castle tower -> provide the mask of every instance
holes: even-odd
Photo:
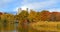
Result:
[[[17,15],[22,11],[21,7],[20,9],[19,7],[18,10]]]
[[[28,11],[28,8],[25,9]]]
[[[27,13],[28,12],[28,8],[26,8]]]

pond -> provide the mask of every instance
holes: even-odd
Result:
[[[4,30],[4,24],[6,23],[2,24],[4,23],[0,23],[0,32],[18,32],[17,28],[18,24],[18,22],[14,22],[13,24],[9,24],[9,22],[5,28]],[[6,30],[6,27],[9,29],[14,29],[12,30]],[[8,27],[9,27],[10,28],[8,28]]]
[[[17,30],[7,31],[6,30],[4,31],[5,30],[1,31],[0,32],[19,32]]]

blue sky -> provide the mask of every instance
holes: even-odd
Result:
[[[22,8],[27,8],[32,9],[38,11],[44,10],[55,11],[60,12],[60,0],[0,0],[0,12],[10,12],[8,13],[12,12],[10,13],[16,13],[18,8],[22,7],[20,8],[24,7]]]

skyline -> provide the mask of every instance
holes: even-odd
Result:
[[[56,11],[60,12],[60,3],[59,5],[60,1],[60,0],[0,0],[0,12],[12,12],[16,13],[18,10],[16,9],[20,8],[24,9],[27,8],[32,9],[36,11],[47,10],[52,11]]]

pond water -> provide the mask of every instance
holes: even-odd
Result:
[[[0,32],[18,32],[17,28],[18,24],[19,23],[14,23],[13,27],[14,25],[14,30],[10,31],[12,30],[0,30]]]
[[[19,32],[17,30],[13,30],[11,31],[0,31],[1,32]]]

